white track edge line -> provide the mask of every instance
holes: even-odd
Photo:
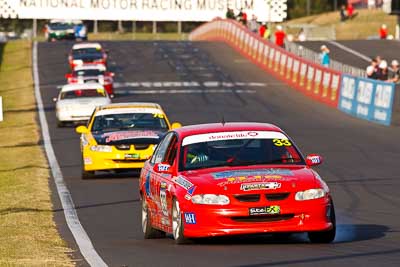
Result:
[[[358,57],[366,61],[371,62],[372,59],[369,57],[363,54],[348,47],[335,41],[329,41],[327,42],[335,46],[336,46],[341,49]]]
[[[36,40],[33,44],[32,58],[33,64],[33,74],[35,95],[41,128],[42,136],[45,150],[60,200],[63,208],[66,221],[69,228],[78,246],[81,253],[90,266],[107,266],[107,265],[96,251],[91,241],[79,220],[71,195],[66,185],[59,165],[55,156],[54,150],[50,138],[48,124],[46,120],[39,84],[39,80],[37,56],[38,54],[37,44]]]

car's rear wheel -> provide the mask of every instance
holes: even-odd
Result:
[[[146,199],[142,199],[142,228],[144,236],[145,239],[160,238],[165,236],[165,234],[164,232],[159,230],[152,227],[151,222],[151,216],[148,210],[147,204],[145,200]]]
[[[329,218],[332,223],[333,227],[330,230],[326,231],[313,232],[309,232],[308,235],[309,238],[312,243],[331,243],[335,239],[336,231],[336,223],[335,212],[333,202],[331,199],[330,204]]]
[[[188,241],[184,236],[184,227],[179,203],[177,199],[174,199],[173,203],[172,214],[172,225],[173,237],[176,243],[179,244],[184,244],[188,242]]]

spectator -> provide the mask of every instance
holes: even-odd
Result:
[[[248,24],[249,30],[253,32],[253,33],[257,33],[259,26],[258,22],[257,21],[257,17],[253,14],[251,19]]]
[[[382,24],[382,25],[379,31],[380,39],[387,39],[388,33],[387,26],[386,24]]]
[[[375,1],[377,0],[368,0],[368,9],[375,9],[376,7],[376,2]]]
[[[346,9],[345,5],[342,5],[340,11],[340,18],[341,22],[343,22],[347,20],[348,18],[346,11]]]
[[[353,5],[350,3],[347,5],[347,17],[350,19],[352,19],[354,11]]]
[[[280,25],[279,24],[276,28],[277,30],[275,32],[275,44],[283,48],[285,48],[285,45],[284,40],[286,35],[284,31],[282,26]]]
[[[239,14],[238,15],[239,20],[243,25],[247,26],[247,15],[243,10],[241,7]]]
[[[226,14],[226,18],[229,19],[235,19],[235,16],[233,10],[234,9],[228,8]]]
[[[259,28],[259,34],[261,38],[263,38],[266,30],[267,28],[265,23],[262,23],[260,27]]]
[[[388,79],[388,65],[386,61],[387,60],[381,60],[377,74],[377,78],[378,80],[387,81]]]
[[[271,31],[269,27],[266,25],[265,26],[266,28],[264,33],[263,38],[267,40],[270,40],[271,35]]]
[[[321,52],[320,54],[321,64],[325,67],[329,67],[330,61],[330,54],[329,56],[330,51],[327,47],[326,45],[322,45],[320,48]]]
[[[393,60],[391,63],[392,70],[393,70],[390,76],[390,79],[386,80],[389,82],[398,83],[400,83],[400,71],[399,62],[397,60]]]
[[[299,32],[297,36],[297,40],[301,42],[307,41],[306,40],[306,35],[303,28],[299,31]]]
[[[372,59],[370,65],[366,68],[367,77],[371,79],[377,79],[378,77],[378,64],[377,59]]]

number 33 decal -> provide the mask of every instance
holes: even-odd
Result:
[[[287,139],[273,139],[273,141],[274,145],[279,147],[284,146],[292,146],[291,142]]]

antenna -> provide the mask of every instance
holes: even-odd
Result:
[[[224,116],[222,116],[222,118],[221,122],[223,126],[224,126],[226,122]]]

